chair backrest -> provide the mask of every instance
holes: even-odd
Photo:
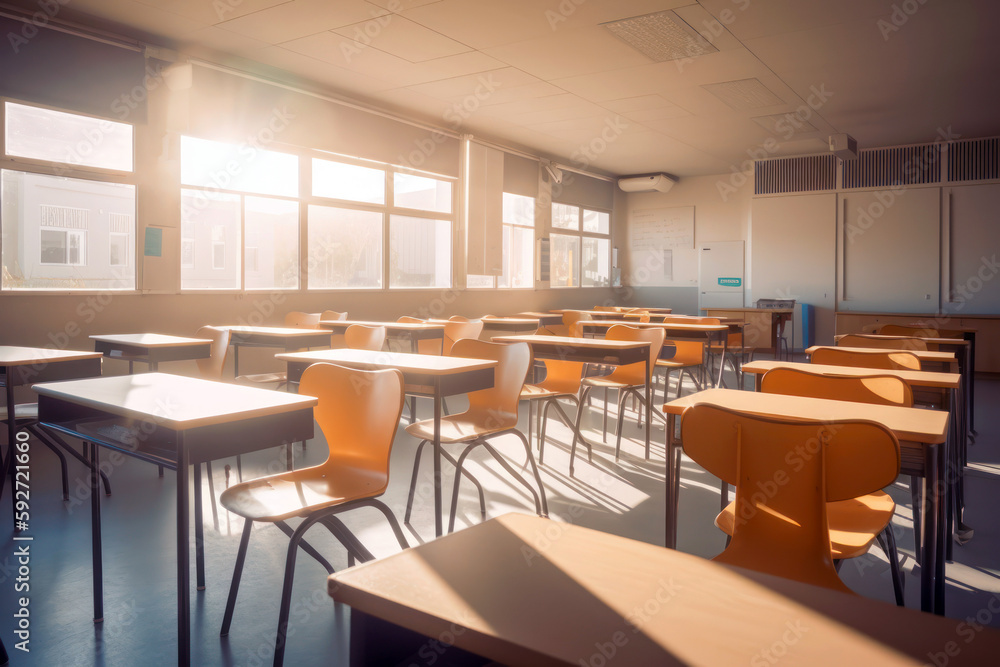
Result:
[[[660,328],[641,328],[624,325],[615,325],[608,329],[605,338],[609,340],[628,341],[642,341],[650,343],[650,376],[644,379],[644,364],[640,362],[616,367],[608,378],[623,384],[632,385],[643,384],[650,380],[655,368],[655,361],[659,357],[664,341],[664,330]]]
[[[904,351],[883,351],[879,350],[863,351],[850,350],[827,347],[823,347],[814,351],[811,356],[811,363],[868,368],[874,368],[888,370],[921,370],[920,361],[912,352]]]
[[[422,323],[426,321],[418,317],[407,316],[400,316],[397,320],[398,323]]]
[[[696,403],[682,414],[681,436],[685,452],[707,471],[736,486],[736,521],[731,543],[713,560],[843,591],[850,590],[840,581],[833,564],[827,518],[827,502],[851,499],[890,485],[898,475],[900,463],[899,444],[894,434],[878,423],[863,421],[780,420]]]
[[[550,359],[542,361],[546,369],[546,376],[539,385],[549,390],[565,394],[576,394],[579,390],[582,378],[584,363],[580,362]]]
[[[462,318],[457,320],[451,318],[444,326],[444,341],[443,354],[448,355],[457,341],[464,339],[478,339],[483,329],[484,323],[480,320],[468,320]]]
[[[616,312],[621,312],[623,307],[617,306],[595,306],[591,309],[595,311]]]
[[[284,321],[284,326],[294,328],[318,328],[321,317],[321,313],[307,313],[299,311],[293,311],[286,314]]]
[[[364,489],[355,497],[373,497],[383,493],[388,484],[390,455],[404,400],[402,372],[395,369],[368,371],[347,368],[328,363],[317,363],[308,367],[302,375],[299,393],[319,398],[319,404],[314,409],[314,416],[328,444],[329,452],[326,462],[322,465],[332,486],[339,479],[351,478],[354,483],[346,488]],[[358,475],[363,477],[364,484],[357,484]]]
[[[209,357],[196,360],[200,375],[203,379],[214,380],[221,380],[223,376],[223,370],[225,365],[230,339],[230,329],[211,326],[203,326],[197,332],[195,338],[212,340]]]
[[[761,380],[761,391],[765,393],[800,396],[906,407],[913,407],[913,393],[909,385],[899,377],[875,374],[860,376],[830,376],[798,369],[786,368],[774,368],[764,374]]]
[[[638,308],[632,308],[634,309],[629,309],[624,313],[627,315],[639,318],[639,323],[648,323],[650,320],[650,315],[649,311],[644,309]]]
[[[922,339],[910,336],[895,336],[888,338],[879,335],[849,334],[841,337],[837,340],[837,345],[845,347],[862,347],[905,350],[913,350],[926,351],[928,347],[927,343]]]
[[[588,321],[593,319],[592,314],[584,311],[571,310],[563,312],[562,316],[563,324],[567,329],[568,335],[574,337],[581,337],[576,323],[582,321]]]
[[[877,329],[877,334],[887,335],[910,336],[915,336],[927,338],[934,338],[941,337],[939,330],[935,328],[893,324],[885,324]]]
[[[532,361],[531,349],[526,342],[509,344],[484,341],[473,338],[457,340],[451,350],[451,356],[495,360],[499,363],[494,369],[494,385],[490,388],[468,393],[469,409],[466,414],[488,424],[491,429],[497,431],[515,427],[518,419],[518,405],[521,390]]]
[[[381,350],[386,340],[386,328],[383,326],[372,326],[357,324],[353,324],[348,326],[344,333],[345,342],[348,348],[377,351]]]
[[[320,320],[334,321],[338,321],[346,320],[348,315],[348,311],[341,312],[329,310],[325,310],[321,314]]]
[[[694,366],[701,365],[704,361],[704,342],[693,340],[677,340],[665,339],[663,343],[663,347],[675,347],[675,352],[667,361],[690,366]]]

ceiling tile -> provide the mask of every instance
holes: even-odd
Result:
[[[290,0],[143,0],[134,0],[140,4],[151,6],[160,10],[180,15],[204,25],[213,25],[258,11],[290,2]]]
[[[410,62],[420,62],[457,54],[472,50],[468,46],[395,14],[389,15],[337,29],[333,32],[352,39],[356,44],[370,46],[404,59]]]
[[[217,27],[274,44],[280,43],[328,30],[338,28],[388,14],[387,10],[363,0],[340,0],[334,3],[327,0],[293,0],[283,4],[222,22]]]

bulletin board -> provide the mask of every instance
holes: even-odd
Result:
[[[629,249],[631,257],[631,270],[628,278],[631,285],[659,286],[698,285],[698,256],[695,248],[694,217],[694,206],[647,209],[634,209],[629,212]]]

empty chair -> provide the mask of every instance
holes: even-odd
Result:
[[[595,311],[614,312],[620,312],[624,309],[619,306],[595,306],[591,309]]]
[[[443,456],[456,467],[449,522],[449,533],[454,529],[460,483],[463,474],[475,482],[480,490],[481,513],[486,518],[481,486],[464,468],[465,458],[478,446],[484,447],[505,471],[528,489],[534,499],[537,513],[547,517],[547,504],[544,488],[527,439],[517,428],[519,398],[526,374],[531,364],[531,351],[526,343],[503,344],[464,338],[456,342],[451,352],[453,356],[499,361],[494,368],[494,387],[468,393],[469,409],[463,413],[441,417],[440,423],[440,438]],[[538,488],[538,494],[532,487],[488,441],[505,434],[515,434],[522,442]],[[418,477],[420,458],[424,446],[434,438],[434,419],[417,422],[406,427],[407,433],[421,440],[416,451],[405,518],[409,522]],[[465,445],[456,461],[444,448],[453,445]]]
[[[731,540],[725,550],[712,560],[846,592],[850,591],[837,574],[832,550],[829,503],[849,501],[892,484],[899,472],[900,461],[899,444],[894,434],[878,423],[863,421],[784,420],[764,417],[697,403],[682,414],[681,431],[684,450],[702,468],[737,487]],[[875,540],[882,528],[872,528],[867,544]]]
[[[920,338],[909,336],[895,336],[887,338],[881,335],[849,334],[840,337],[837,341],[837,345],[842,347],[875,348],[924,351],[928,350],[928,344]]]
[[[572,310],[563,312],[562,316],[564,331],[560,331],[558,335],[564,335],[574,337],[581,337],[582,333],[578,325],[579,322],[592,320],[593,316],[589,313],[585,311],[579,311]]]
[[[352,324],[345,331],[344,335],[347,348],[377,351],[382,349],[385,343],[386,337],[386,328],[383,326],[372,326],[357,324]]]
[[[902,351],[889,351],[873,350],[869,351],[851,350],[828,347],[823,347],[814,351],[811,356],[811,363],[820,364],[891,370],[921,370],[920,361],[912,352]]]
[[[520,400],[529,401],[528,436],[530,442],[532,423],[532,406],[537,402],[539,425],[538,429],[539,455],[539,464],[543,464],[547,419],[549,408],[554,406],[559,416],[568,427],[575,428],[576,419],[570,419],[557,399],[565,398],[574,402],[578,412],[580,408],[579,396],[584,364],[580,362],[557,360],[544,360],[545,377],[540,382],[524,385],[520,394]]]
[[[645,404],[644,388],[652,381],[652,375],[656,366],[655,362],[659,355],[664,341],[664,330],[659,328],[639,328],[626,325],[615,325],[607,330],[606,340],[649,342],[649,368],[647,376],[644,361],[617,367],[608,375],[585,378],[582,382],[584,389],[580,401],[582,406],[591,391],[596,387],[618,389],[618,419],[616,437],[615,460],[619,457],[625,405],[625,399],[630,395],[636,396],[641,404]],[[588,461],[592,461],[592,448],[589,442],[579,434],[579,428],[583,412],[579,409],[570,459],[570,475],[574,470],[574,461],[577,441],[582,440],[588,451]],[[650,455],[647,446],[646,459]],[[648,420],[651,415],[645,415]]]
[[[704,350],[705,346],[704,342],[689,340],[675,340],[665,339],[663,345],[675,349],[674,355],[670,359],[657,358],[655,364],[656,370],[665,369],[664,380],[664,401],[668,394],[671,371],[678,370],[676,396],[680,398],[684,374],[687,374],[695,384],[699,391],[702,387],[702,379],[704,367],[705,355]],[[698,375],[694,373],[696,369],[700,371]]]
[[[456,342],[463,339],[478,339],[482,332],[484,324],[481,320],[469,320],[465,318],[454,319],[454,315],[444,326],[444,343],[442,353],[446,355],[451,354],[451,351]]]
[[[321,312],[320,320],[331,321],[342,321],[347,319],[348,313],[347,311],[341,312],[329,310]]]
[[[305,532],[317,522],[322,523],[348,550],[349,562],[370,560],[372,555],[335,515],[354,508],[373,507],[384,515],[402,549],[408,546],[401,530],[390,509],[378,499],[388,487],[390,455],[404,398],[402,373],[396,370],[363,371],[320,362],[307,368],[302,377],[300,392],[320,399],[313,413],[330,449],[327,460],[319,465],[260,478],[233,486],[222,494],[220,502],[228,510],[245,518],[244,526],[221,630],[223,637],[229,633],[247,550],[254,522],[272,522],[291,538],[286,554],[274,663],[281,664],[286,637],[296,557],[300,546],[332,573],[334,568],[303,539]],[[304,519],[294,530],[284,522],[297,517]]]
[[[625,315],[632,317],[638,317],[640,323],[648,323],[650,320],[650,315],[649,311],[644,309],[638,308],[633,308],[626,311]]]
[[[321,317],[321,313],[309,313],[298,311],[292,311],[287,314],[284,319],[284,326],[294,328],[317,328]]]

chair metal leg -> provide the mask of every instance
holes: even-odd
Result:
[[[548,517],[547,501],[539,470],[534,460],[529,443],[520,432],[514,430],[514,433],[521,439],[525,446],[527,458],[532,468],[535,479],[538,486],[541,503],[541,516]]]
[[[301,546],[304,551],[318,562],[331,574],[335,571],[332,565],[313,547],[303,539],[301,542]],[[285,521],[277,521],[273,524],[287,536],[291,539],[294,531]]]
[[[569,469],[570,476],[574,475],[574,463],[577,441],[580,440],[585,444],[588,450],[588,461],[592,463],[592,448],[590,444],[580,433],[580,428],[583,412],[583,406],[586,402],[592,387],[585,387],[580,399],[580,408],[578,411],[574,432],[574,436],[571,447]]]
[[[66,458],[60,448],[56,446],[41,435],[40,429],[34,428],[35,424],[30,424],[25,428],[33,434],[56,455],[60,463],[63,501],[69,501],[68,468]]]
[[[252,520],[245,518],[245,523],[234,569],[234,572],[226,605],[220,636],[227,636],[229,633],[240,582],[252,528]]]
[[[465,448],[457,460],[456,464],[456,469],[450,506],[450,513],[448,529],[449,534],[453,532],[457,508],[458,497],[464,462],[468,455],[474,448],[479,443],[475,441]]]
[[[621,441],[624,419],[625,404],[627,397],[633,393],[628,388],[623,388],[619,390],[618,419],[616,430],[616,436],[615,459],[616,463],[619,460]]]
[[[920,482],[917,477],[911,475],[909,483],[911,497],[911,501],[913,528],[913,533],[915,537],[915,544],[919,546],[921,532],[922,512],[921,514],[922,502],[922,495]],[[921,561],[921,549],[916,548],[914,554],[917,564],[922,566]]]
[[[481,483],[469,472],[463,469],[462,474],[476,486],[480,500],[481,514],[482,517],[485,521],[486,513],[485,498],[484,489]],[[457,468],[457,460],[447,452],[442,449],[442,458],[446,460]]]
[[[897,606],[905,606],[903,583],[891,521],[877,537],[879,543],[889,562],[893,585],[895,599]]]
[[[482,445],[506,471],[526,488],[528,489],[532,496],[536,507],[536,513],[540,516],[547,516],[547,505],[543,506],[544,502],[526,480],[487,442],[483,441]],[[544,490],[542,490],[542,496],[544,499]],[[535,479],[540,483],[540,478]]]
[[[413,469],[405,513],[404,518],[404,523],[410,523],[411,514],[418,476],[421,454],[424,446],[428,441],[423,439],[418,445],[415,453]]]

